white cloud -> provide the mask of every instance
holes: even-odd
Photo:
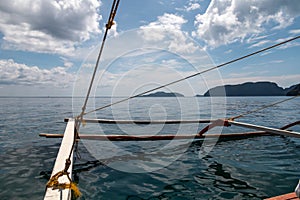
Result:
[[[270,61],[270,63],[276,63],[274,64],[279,63],[283,63],[285,61],[283,60],[272,60],[274,61]]]
[[[188,35],[186,32],[182,31],[182,25],[188,22],[181,16],[177,16],[179,15],[165,13],[164,15],[158,17],[158,21],[152,22],[147,25],[141,27],[143,38],[147,41],[154,42],[164,42],[164,43],[168,42],[170,44],[168,45],[169,49],[168,50],[180,53],[187,52],[191,53],[195,51],[198,47],[195,47],[193,43],[189,42],[188,41]]]
[[[111,28],[108,33],[109,35],[109,36],[113,37],[117,37],[119,33],[118,34],[117,29],[118,25],[116,21],[114,21],[114,24]]]
[[[187,22],[183,17],[172,14],[165,13],[163,16],[159,16],[157,21],[149,23],[148,25],[140,27],[143,31],[144,29],[144,38],[148,40],[155,41],[161,41],[165,38],[167,33],[177,34],[179,38],[179,35],[181,31],[181,26]],[[152,33],[151,31],[156,31]]]
[[[285,44],[277,48],[280,49],[285,49],[295,47],[300,46],[300,43],[298,42],[292,42]]]
[[[56,0],[28,0],[24,1],[18,0],[12,0],[10,1],[0,1],[0,30],[4,36],[3,38],[4,42],[3,47],[7,49],[28,50],[26,51],[53,53],[64,54],[69,54],[74,50],[76,45],[91,38],[93,34],[101,33],[97,24],[102,17],[96,13],[101,4],[96,0],[84,0],[86,1],[75,0],[71,1],[67,0],[54,1]]]
[[[262,40],[260,41],[256,43],[255,43],[249,47],[248,48],[260,47],[265,45],[266,44],[270,43],[272,41],[268,40]]]
[[[273,53],[273,52],[269,50],[270,51],[266,51],[260,54],[260,56],[265,56]]]
[[[232,77],[240,77],[251,76],[256,73],[252,72],[245,72],[243,73],[230,73],[229,76]]]
[[[127,51],[127,53],[118,55],[118,51],[113,53],[116,57],[111,60],[106,60],[107,65],[102,63],[99,68],[99,72],[96,77],[99,79],[95,83],[97,90],[98,91],[92,92],[98,95],[130,96],[137,91],[141,92],[154,87],[162,85],[198,72],[203,69],[200,65],[209,63],[210,59],[201,51],[197,51],[198,58],[194,60],[182,57],[169,51],[165,51],[163,47],[159,48],[136,48],[132,51]],[[82,94],[86,92],[86,89],[78,89],[89,84],[90,76],[92,69],[90,63],[83,64],[83,65],[78,74],[76,82],[76,96],[82,96]],[[170,88],[176,91],[188,95],[192,95],[200,92],[193,92],[200,90],[199,84],[203,82],[195,78],[175,85]],[[216,70],[210,77],[216,78],[220,76]],[[210,67],[206,65],[203,67],[207,68]]]
[[[97,88],[95,92],[98,95],[122,95],[127,96],[133,93],[137,89],[147,89],[149,85],[167,83],[207,68],[212,66],[212,61],[205,51],[198,46],[182,29],[183,25],[188,21],[179,15],[165,13],[157,18],[157,20],[143,26],[138,29],[119,33],[116,37],[108,39],[101,60],[99,67],[99,79],[95,83]],[[95,61],[98,51],[98,47],[96,52],[91,52],[90,56],[85,60],[89,63],[83,65],[79,73],[75,88],[76,95],[84,93],[87,89],[77,89],[88,84],[85,80],[90,80],[85,74],[92,74],[87,72],[90,68],[90,62]],[[187,94],[192,94],[192,91],[186,91],[186,87],[180,86],[177,91]],[[195,85],[198,90],[198,82]],[[215,77],[219,77],[215,73]]]
[[[295,47],[300,46],[300,45],[299,41],[298,43],[297,40],[293,40],[295,41],[292,41],[288,43],[282,45],[277,48],[280,49],[285,49]],[[285,41],[288,40],[292,39],[292,37],[287,37],[289,38],[283,38],[276,40],[276,43],[280,43]]]
[[[272,29],[280,29],[288,26],[292,24],[295,17],[299,16],[300,12],[300,5],[298,0],[275,1],[269,0],[253,0],[251,1],[247,0],[243,1],[239,0],[212,0],[209,6],[204,14],[197,14],[195,21],[195,25],[197,30],[193,32],[193,36],[203,40],[211,47],[215,47],[226,44],[232,43],[238,41],[242,41],[246,38],[258,35],[264,32],[267,26]]]
[[[198,11],[201,7],[200,2],[201,1],[203,0],[198,1],[200,0],[190,0],[184,3],[186,4],[182,7],[183,6],[176,8],[175,9],[175,10],[180,11],[188,12],[193,11],[198,9]]]
[[[232,49],[230,49],[228,50],[223,53],[228,54],[232,53]]]
[[[300,34],[300,29],[295,29],[293,30],[288,31],[292,34]]]
[[[40,86],[52,86],[60,88],[64,88],[72,86],[73,81],[74,79],[74,75],[68,73],[64,67],[56,67],[49,70],[45,69],[42,69],[37,66],[28,66],[24,64],[16,63],[14,60],[11,59],[7,60],[0,60],[0,85],[15,85],[39,87]]]
[[[185,7],[186,11],[190,11],[198,9],[201,7],[199,3],[195,3],[189,2],[188,6]]]
[[[268,35],[258,35],[260,36],[256,35],[250,35],[249,39],[248,37],[246,41],[248,43],[254,43],[259,41],[260,40],[266,39],[266,38],[274,36],[276,34],[270,34]]]
[[[64,63],[64,67],[69,68],[70,68],[75,64],[73,63],[66,58],[64,57],[60,57],[61,59]]]

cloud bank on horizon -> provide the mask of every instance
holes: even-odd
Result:
[[[114,45],[114,48],[107,48],[107,53],[103,60],[102,77],[107,81],[103,90],[99,89],[99,95],[109,95],[115,86],[122,79],[124,86],[120,95],[129,95],[133,89],[126,91],[126,84],[131,87],[135,86],[131,77],[122,76],[134,68],[136,83],[163,83],[157,80],[168,80],[179,76],[168,74],[166,69],[157,69],[157,63],[167,63],[182,76],[201,70],[213,65],[221,63],[261,48],[300,34],[300,5],[298,0],[190,0],[185,2],[173,0],[151,0],[126,2],[121,0],[119,11],[116,17],[116,24],[110,32],[108,45]],[[81,80],[88,75],[77,76],[81,67],[94,65],[95,59],[110,7],[110,2],[94,0],[34,0],[21,1],[17,0],[6,2],[0,2],[0,86],[1,96],[10,96],[37,95],[41,96],[62,95],[67,96],[72,95],[74,82]],[[299,82],[300,78],[299,56],[298,56],[300,41],[295,41],[276,49],[265,53],[258,57],[220,71],[221,82],[228,83],[240,83],[246,81],[257,81],[264,80],[275,81],[284,87]],[[147,58],[147,67],[143,70],[137,66],[143,66],[141,62],[134,63],[122,58],[124,66],[106,68],[113,63],[111,57],[117,55],[122,56],[134,47],[138,49],[149,48],[158,49],[162,47],[166,51],[185,59],[194,65],[195,71],[172,56],[165,57],[161,56],[161,60]],[[216,80],[212,74],[194,80],[189,83],[203,85],[196,90],[192,90],[186,94],[185,87],[171,88],[187,95],[201,94],[207,90],[208,85],[220,84],[220,80]],[[136,31],[118,44],[114,43],[114,39],[129,33],[132,29]],[[145,71],[155,73],[150,76],[145,76]],[[193,53],[206,51],[197,56]],[[199,83],[205,79],[205,84]]]

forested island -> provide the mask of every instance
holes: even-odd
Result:
[[[275,84],[277,83],[264,81],[265,82],[248,82],[240,84],[219,86],[212,88],[207,91],[202,95],[197,95],[194,97],[200,97],[221,96],[292,96],[299,95],[300,93],[300,83],[298,84],[293,85],[287,88],[283,88]],[[151,93],[146,95],[140,96],[143,97],[184,97],[184,95],[176,92],[169,92],[157,91],[159,92]]]
[[[300,84],[293,85],[287,88],[283,88],[278,86],[276,83],[272,82],[247,82],[242,84],[230,85],[218,86],[210,89],[206,92],[205,92],[203,96],[205,97],[214,96],[294,96],[298,94],[300,94]],[[199,94],[198,97],[200,96]]]
[[[179,93],[175,93],[177,92],[171,93],[171,92],[169,93],[161,91],[160,91],[158,92],[157,92],[146,95],[140,96],[143,97],[183,97],[185,96]]]

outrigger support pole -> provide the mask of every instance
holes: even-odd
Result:
[[[287,136],[295,137],[300,138],[300,133],[298,132],[285,130],[274,128],[267,127],[258,125],[255,125],[247,123],[239,122],[231,120],[227,120],[229,124],[242,127],[249,128],[253,129],[267,132],[271,133],[276,134]]]

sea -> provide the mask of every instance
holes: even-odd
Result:
[[[300,138],[272,135],[230,140],[207,139],[201,140],[139,141],[80,141],[75,155],[72,177],[82,194],[78,199],[155,200],[166,199],[262,199],[294,191],[300,177]],[[78,115],[85,98],[57,97],[0,97],[0,200],[37,199],[43,199],[46,184],[49,179],[61,143],[61,138],[45,138],[39,137],[39,133],[64,133],[66,125],[65,118],[71,118]],[[225,98],[217,97],[212,98],[202,97],[183,97],[147,98],[135,98],[127,102],[97,111],[84,117],[89,118],[96,118],[126,120],[168,120],[213,119],[245,115],[235,120],[259,125],[280,128],[287,124],[300,120],[300,98],[290,100],[259,111],[255,111],[262,107],[289,98],[287,97],[229,97]],[[101,124],[83,124],[79,134],[130,134],[135,135],[178,134],[195,134],[207,124]],[[93,110],[104,105],[120,100],[120,98],[99,98],[95,97],[90,99],[87,110]],[[212,133],[221,134],[251,131],[253,130],[233,126],[212,128],[208,134]],[[290,128],[296,131],[300,131],[300,125]]]

